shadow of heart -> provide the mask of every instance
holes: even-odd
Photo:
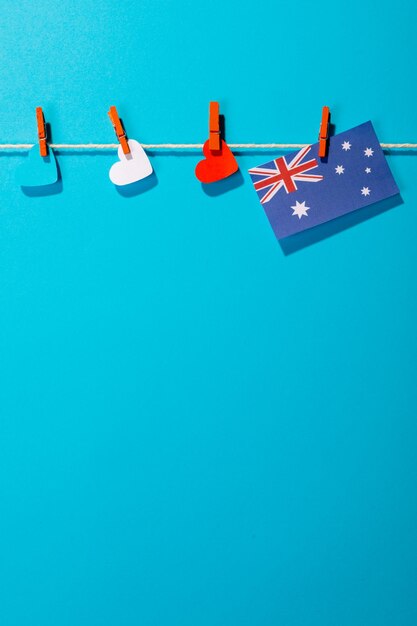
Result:
[[[153,170],[152,174],[145,178],[135,182],[128,185],[120,186],[115,185],[115,188],[120,195],[126,198],[134,197],[142,194],[150,190],[155,187],[158,183],[158,179],[155,172]]]
[[[226,178],[219,181],[208,184],[204,183],[201,183],[201,186],[205,194],[209,196],[214,197],[221,195],[243,185],[244,179],[240,169],[232,175]]]
[[[57,195],[63,191],[63,186],[62,179],[59,179],[56,183],[48,185],[42,185],[34,187],[29,187],[21,186],[22,191],[26,196],[31,197],[37,197]]]

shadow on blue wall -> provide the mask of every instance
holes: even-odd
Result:
[[[217,182],[212,183],[208,184],[202,183],[201,186],[205,194],[209,196],[214,197],[221,195],[243,185],[244,179],[242,174],[240,170],[239,170],[231,176]]]
[[[151,175],[145,178],[125,186],[114,186],[119,194],[124,197],[127,198],[135,197],[148,191],[156,187],[158,183],[158,179],[154,170]]]
[[[60,177],[57,182],[52,185],[39,186],[33,187],[26,187],[22,186],[21,188],[23,192],[26,196],[33,197],[39,197],[55,195],[61,193],[63,190],[63,185],[62,180]]]

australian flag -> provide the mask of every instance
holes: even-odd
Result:
[[[290,153],[249,170],[255,188],[276,236],[280,239],[398,194],[399,190],[391,173],[371,121],[331,137],[329,141],[328,156],[322,160],[318,155],[318,143],[303,148],[297,152]]]

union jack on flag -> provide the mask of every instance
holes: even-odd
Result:
[[[289,193],[297,190],[296,181],[313,182],[318,182],[323,180],[323,175],[305,173],[319,166],[317,159],[311,159],[302,163],[304,157],[311,151],[311,146],[306,146],[299,151],[288,164],[284,156],[274,159],[272,167],[268,167],[262,166],[253,168],[249,170],[250,176],[259,178],[254,183],[255,190],[260,190],[267,189],[266,193],[262,196],[260,200],[262,204],[269,202],[282,187]]]
[[[321,159],[318,155],[318,143],[303,148],[288,155],[279,157],[249,170],[250,175],[255,189],[276,236],[280,239],[321,224],[350,212],[386,199],[400,192],[391,173],[384,154],[371,122],[367,122],[330,138],[327,158]],[[320,181],[319,185],[306,184]]]

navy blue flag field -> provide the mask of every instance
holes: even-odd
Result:
[[[253,184],[277,238],[281,239],[397,194],[399,190],[391,173],[371,122],[367,122],[350,130],[331,137],[329,141],[328,157],[322,159],[318,157],[318,143],[277,158],[262,165],[249,170]]]

